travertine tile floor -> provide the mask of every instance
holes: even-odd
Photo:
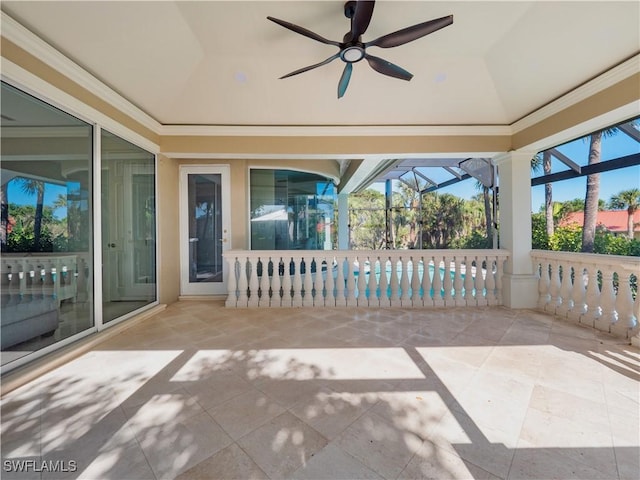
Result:
[[[492,308],[440,310],[276,309],[228,310],[217,303],[192,301],[173,304],[163,312],[113,338],[88,353],[6,396],[2,401],[2,478],[179,479],[213,478],[228,479],[332,479],[427,478],[522,479],[526,478],[637,479],[640,471],[639,405],[640,351],[617,339],[534,312]],[[20,460],[33,460],[27,472],[14,472]]]

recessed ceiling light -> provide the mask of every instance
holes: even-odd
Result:
[[[434,80],[436,83],[440,83],[444,82],[447,78],[447,74],[445,73],[439,73],[435,76]]]

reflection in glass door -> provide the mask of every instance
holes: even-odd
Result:
[[[181,269],[182,273],[181,290],[183,295],[223,294],[227,292],[224,285],[225,269],[222,253],[228,247],[229,229],[225,221],[224,208],[228,208],[227,194],[226,167],[222,166],[210,167],[195,167],[183,166],[181,170]]]
[[[102,197],[103,279],[102,288],[103,297],[102,322],[106,323],[156,301],[156,240],[155,185],[155,156],[103,130],[101,138],[102,154]]]

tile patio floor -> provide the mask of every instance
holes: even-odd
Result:
[[[619,340],[530,311],[512,311],[502,308],[435,310],[277,309],[228,310],[218,303],[187,301],[171,305],[164,311],[110,339],[79,358],[8,394],[2,401],[2,478],[179,479],[214,478],[237,479],[330,479],[429,478],[520,479],[528,478],[637,479],[640,471],[639,405],[640,351]],[[16,473],[7,461],[34,460],[28,473]]]

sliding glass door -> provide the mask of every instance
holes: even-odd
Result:
[[[103,289],[102,316],[104,323],[127,314],[156,300],[156,228],[155,199],[155,159],[154,155],[103,130],[101,135],[102,157],[102,263]]]

